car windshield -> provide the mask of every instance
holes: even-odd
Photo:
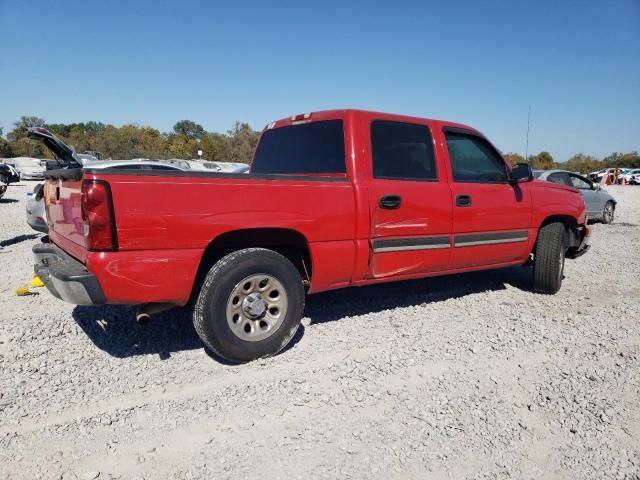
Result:
[[[544,172],[540,171],[533,171],[533,174],[534,178],[539,178],[542,174]]]

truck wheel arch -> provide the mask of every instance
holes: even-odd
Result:
[[[301,233],[292,229],[274,227],[276,228],[254,228],[228,231],[217,236],[208,244],[203,253],[192,290],[191,298],[197,297],[201,283],[209,270],[217,261],[233,251],[249,248],[266,248],[281,254],[288,259],[296,266],[305,282],[305,288],[309,285],[312,279],[313,265],[308,239]]]
[[[562,223],[565,227],[565,245],[568,247],[576,246],[580,242],[577,236],[577,229],[578,225],[576,219],[569,215],[550,215],[544,219],[537,229],[538,234],[543,227],[552,223]],[[537,245],[537,239],[533,246],[532,253],[534,253]]]

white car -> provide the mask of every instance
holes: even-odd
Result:
[[[631,175],[627,183],[630,185],[640,185],[640,173],[636,173]]]
[[[640,169],[629,169],[625,171],[625,173],[620,175],[620,180],[624,179],[624,181],[628,184],[636,184],[636,185],[640,184]]]
[[[28,198],[26,207],[27,221],[30,227],[37,231],[44,233],[48,233],[48,226],[46,218],[46,214],[45,203],[42,197],[42,190],[44,186],[44,182],[39,182],[34,188],[32,193],[28,193]]]
[[[21,179],[26,180],[43,180],[45,168],[40,159],[25,157],[15,157],[17,158],[8,159],[4,162],[11,165],[20,173]]]
[[[189,164],[191,171],[221,172],[219,173],[248,173],[249,169],[248,165],[243,163],[233,162],[211,161],[192,160],[190,161],[185,161]]]

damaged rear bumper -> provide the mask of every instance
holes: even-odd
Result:
[[[105,304],[106,300],[102,289],[96,276],[88,271],[82,263],[70,256],[56,245],[50,244],[37,244],[32,249],[35,261],[34,270],[47,288],[55,297],[73,304],[85,305]]]

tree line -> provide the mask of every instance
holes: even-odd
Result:
[[[535,155],[529,155],[528,160],[533,169],[542,170],[554,169],[555,168],[568,170],[574,172],[588,173],[606,168],[640,168],[640,155],[636,150],[628,153],[613,153],[601,159],[599,159],[593,156],[580,153],[574,155],[564,162],[560,163],[556,162],[551,154],[545,150]],[[512,165],[525,162],[525,158],[521,155],[517,153],[507,153],[504,156]]]
[[[163,133],[151,127],[129,124],[119,127],[94,121],[68,124],[48,123],[43,119],[33,116],[22,116],[4,138],[0,126],[0,158],[23,156],[39,158],[51,158],[51,154],[41,143],[28,139],[26,135],[28,127],[45,127],[75,148],[78,153],[98,153],[105,159],[126,159],[138,158],[161,159],[179,158],[184,159],[198,158],[197,151],[202,150],[202,159],[209,160],[249,163],[259,136],[247,123],[235,122],[231,129],[224,133],[208,132],[198,123],[188,120],[177,121],[171,132]],[[543,151],[535,155],[529,155],[528,160],[534,169],[546,169],[559,168],[586,173],[608,167],[631,168],[640,168],[640,154],[636,151],[625,153],[613,153],[601,159],[581,153],[574,155],[564,163],[557,163],[549,152]],[[526,162],[521,154],[511,152],[504,156],[512,164]]]
[[[247,123],[236,122],[226,133],[208,132],[198,123],[188,120],[177,121],[170,132],[163,133],[152,127],[129,124],[120,127],[93,121],[67,124],[57,123],[47,123],[44,119],[33,116],[22,116],[4,138],[0,127],[0,158],[5,158],[21,156],[39,158],[52,158],[52,154],[40,142],[29,139],[26,132],[29,127],[45,127],[69,145],[73,146],[78,153],[86,153],[99,154],[102,159],[115,159],[126,160],[136,158],[161,159],[189,159],[198,158],[198,150],[202,151],[202,159],[207,160],[249,163],[259,136]]]

